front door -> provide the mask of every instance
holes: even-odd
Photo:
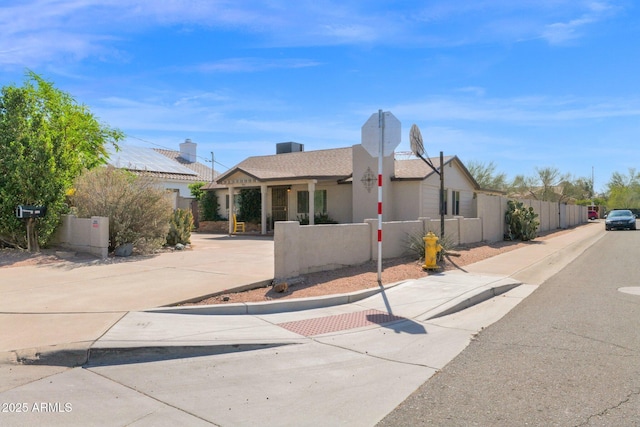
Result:
[[[288,214],[287,210],[288,204],[288,187],[273,187],[272,190],[272,209],[271,216],[273,222],[278,221],[288,221]]]

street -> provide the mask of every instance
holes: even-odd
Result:
[[[448,426],[551,426],[640,426],[640,295],[620,292],[619,288],[640,286],[640,266],[637,248],[640,241],[640,233],[628,231],[609,232],[572,263],[543,284],[531,295],[498,322],[487,328],[456,358],[415,392],[381,422],[379,426],[406,426],[425,425]]]

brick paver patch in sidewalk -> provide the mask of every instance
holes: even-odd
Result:
[[[381,325],[406,319],[403,317],[392,315],[382,311],[372,309],[363,311],[323,317],[282,323],[277,325],[281,327],[298,334],[309,337],[334,332],[358,328],[373,325]]]

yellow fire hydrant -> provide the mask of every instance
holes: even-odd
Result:
[[[442,246],[438,243],[439,239],[434,233],[430,231],[423,239],[425,244],[425,264],[423,265],[423,269],[438,269],[439,267],[437,264],[437,254],[442,250]]]

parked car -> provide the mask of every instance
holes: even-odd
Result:
[[[588,213],[588,219],[591,220],[595,220],[599,218],[598,212],[597,212],[593,210],[589,210]]]
[[[609,212],[607,215],[605,222],[605,228],[607,231],[613,229],[625,229],[636,230],[636,217],[630,210],[622,209],[617,209]]]

